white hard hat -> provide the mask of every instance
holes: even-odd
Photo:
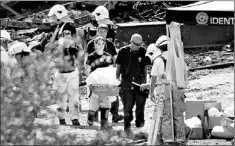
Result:
[[[152,61],[156,59],[160,54],[161,56],[161,52],[159,48],[157,47],[156,46],[153,42],[152,44],[150,44],[147,48],[145,56],[149,57]]]
[[[68,13],[69,11],[62,5],[56,4],[58,5],[54,5],[50,10],[48,14],[48,16],[52,16],[54,15],[63,22],[75,22],[70,18],[68,17]]]
[[[12,54],[17,54],[23,52],[21,51],[27,52],[31,52],[31,51],[24,42],[18,42],[9,47],[9,53]]]
[[[159,47],[167,44],[168,39],[170,39],[165,35],[163,35],[159,37],[155,44],[158,48]]]
[[[1,38],[8,39],[6,40],[11,40],[11,38],[10,33],[5,30],[1,30],[0,34]]]
[[[94,14],[96,21],[100,21],[100,20],[109,18],[109,13],[108,9],[103,6],[98,6],[92,13],[93,16]]]

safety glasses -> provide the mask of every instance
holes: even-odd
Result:
[[[142,45],[142,43],[140,44],[136,43],[132,41],[131,41],[136,47],[137,45],[137,47]]]

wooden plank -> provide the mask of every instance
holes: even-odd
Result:
[[[228,62],[224,63],[220,63],[209,65],[204,66],[195,68],[190,68],[189,71],[193,72],[198,70],[211,69],[216,69],[229,67],[234,66],[234,62]]]
[[[153,118],[151,121],[149,132],[148,136],[147,145],[159,145],[160,143],[158,135],[160,130],[161,124],[161,120],[164,107],[165,92],[166,86],[166,81],[167,83],[166,76],[164,75],[162,75],[158,78],[161,78],[156,82],[159,84],[161,84],[154,90],[158,90],[157,91],[155,99],[158,99],[154,109]]]
[[[33,29],[20,30],[19,30],[15,33],[20,34],[32,33],[38,30],[38,28],[31,28]]]
[[[171,84],[170,86],[170,101],[171,115],[171,129],[172,141],[175,141],[175,137],[174,134],[175,136],[174,129],[174,118],[173,120],[174,114],[173,107],[172,103],[173,105],[173,99],[172,92],[173,88],[172,90],[173,86]]]
[[[10,20],[8,24],[8,27],[14,28],[25,29],[37,28],[37,27],[41,29],[50,29],[50,25],[46,23],[36,24],[37,23],[26,22],[20,21]],[[78,18],[74,20],[76,28],[77,27],[79,27],[89,23],[92,21],[92,17],[91,19],[90,14],[83,16]],[[108,9],[112,9],[116,3],[116,2],[109,1],[105,1],[101,3]],[[28,15],[27,17],[28,17],[42,13],[44,13],[50,10],[51,9],[47,9],[40,12],[36,13],[32,15]],[[1,22],[1,27],[6,26],[7,23],[5,19],[2,19]],[[72,3],[78,3],[76,2],[69,2],[61,5],[68,5]],[[98,3],[96,4],[102,4],[98,1],[97,1]],[[26,16],[21,17],[24,18],[26,18]]]
[[[11,27],[10,28],[25,29],[37,28],[42,29],[51,29],[50,24],[44,23],[39,24],[27,22],[22,21],[10,20],[9,19],[9,23],[7,19],[2,19],[1,21],[0,19],[1,28],[3,28],[7,25],[7,28]],[[8,25],[6,24],[8,23]]]

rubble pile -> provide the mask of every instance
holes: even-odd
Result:
[[[76,19],[82,17],[83,17],[89,14],[99,5],[104,5],[108,8],[110,12],[110,16],[111,20],[117,23],[121,23],[133,21],[144,22],[160,21],[164,21],[165,19],[165,12],[166,8],[173,7],[177,7],[195,2],[196,1],[183,2],[179,1],[173,2],[175,1],[111,1],[89,2],[83,1],[85,2],[69,2],[65,6],[69,11],[69,15],[72,19]],[[44,10],[38,13],[33,14],[28,16],[27,17],[18,19],[18,20],[26,22],[39,23],[50,23],[51,21],[49,17],[47,16],[49,9],[48,10]]]
[[[116,23],[138,22],[165,21],[165,12],[166,8],[173,7],[177,7],[196,2],[194,1],[190,1],[186,2],[180,1],[97,1],[92,3],[84,1],[85,2],[70,2],[66,7],[69,11],[69,16],[74,19],[76,23],[80,25],[81,21],[86,20],[80,18],[89,16],[92,11],[99,5],[105,5],[109,9],[110,13],[110,19]],[[185,60],[189,68],[194,68],[220,63],[232,62],[234,59],[232,51],[221,47],[209,47],[211,48],[205,47],[201,48],[197,48],[185,49]],[[15,29],[8,30],[12,35],[12,39],[24,42],[28,45],[34,46],[33,45],[40,44],[40,49],[44,47],[47,41],[45,40],[49,40],[54,30],[52,26],[50,30],[46,31],[39,28],[36,30],[35,28],[24,30],[13,30]],[[38,23],[49,23],[52,21],[47,15],[49,10],[45,10],[40,12],[21,19],[21,21],[27,22]],[[32,39],[33,37],[38,35],[43,37],[36,40]]]
[[[223,47],[219,47],[211,48],[203,47],[205,48],[195,48],[187,49],[187,47],[184,51],[185,55],[185,60],[189,68],[195,68],[204,66],[209,65],[211,65],[219,63],[224,63],[233,62],[234,60],[234,53],[229,51],[223,50]]]
[[[166,8],[172,7],[176,7],[180,6],[185,5],[185,3],[179,2],[159,1],[149,1],[127,2],[124,1],[116,3],[115,8],[116,14],[113,15],[113,17],[111,12],[111,19],[117,23],[121,23],[133,21],[140,22],[147,22],[160,21],[164,21],[165,19],[165,12]],[[187,3],[192,3],[190,2],[189,2]]]
[[[36,23],[49,23],[53,21],[54,20],[51,20],[48,16],[47,17],[48,13],[47,11],[40,13],[33,15],[32,15],[28,17],[23,19],[23,21],[27,22]],[[70,10],[69,13],[69,17],[73,19],[76,19],[84,16],[89,14],[89,11],[84,11],[74,10]]]

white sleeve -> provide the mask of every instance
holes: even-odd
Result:
[[[156,59],[153,63],[153,65],[151,71],[151,76],[157,76],[158,74],[157,68],[157,64]]]
[[[164,73],[165,73],[165,71],[164,66],[165,68],[163,60],[161,58],[157,58],[154,62],[151,72],[151,76],[158,76]]]
[[[160,74],[165,74],[165,66],[163,61],[160,57],[158,60],[158,76],[162,75]]]

